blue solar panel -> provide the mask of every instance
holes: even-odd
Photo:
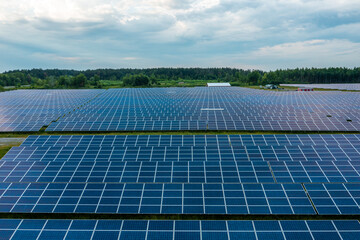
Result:
[[[103,91],[104,90],[17,90],[1,93],[0,94],[0,132],[31,131],[39,131],[43,126],[48,125],[53,121],[55,121],[60,117],[87,102]]]
[[[64,147],[60,145],[55,146],[35,147],[14,147],[1,159],[5,161],[104,161],[201,161],[302,161],[360,161],[360,153],[354,146],[348,145],[343,145],[329,146],[323,145],[315,146],[309,145],[287,146],[224,146],[219,145],[207,146],[193,146],[171,147],[165,146],[155,147],[151,146],[147,147],[92,146],[88,145],[73,147],[72,146]]]
[[[258,183],[275,182],[267,162],[233,162],[229,161],[223,162],[98,162],[100,163],[92,162],[77,163],[71,162],[8,162],[2,161],[0,164],[0,182],[97,182],[118,183],[125,182],[144,183],[142,182],[167,183],[245,183],[249,182]]]
[[[189,88],[111,89],[106,91],[102,90],[21,90],[2,93],[0,104],[2,108],[0,120],[0,131],[38,131],[42,126],[50,124],[46,131],[139,131],[188,130],[280,130],[323,131],[358,131],[360,128],[357,93],[327,92],[306,93],[292,92],[278,92],[232,87],[234,88]]]
[[[318,213],[322,215],[331,215],[342,214],[355,215],[360,214],[360,209],[359,205],[360,201],[360,184],[353,184],[350,183],[346,184],[305,184],[305,187]]]
[[[159,214],[316,214],[304,190],[300,184],[135,184],[67,183],[1,183],[0,188],[2,193],[0,197],[0,212],[21,212],[44,213],[50,212],[65,213],[111,213],[136,214],[140,213]]]
[[[270,165],[277,182],[282,183],[287,183],[291,182],[298,183],[326,183],[324,182],[333,183],[360,182],[360,161],[314,161],[312,162],[271,162]]]
[[[47,131],[153,131],[176,130],[275,130],[328,131],[356,131],[360,129],[358,102],[357,93],[327,92],[309,92],[305,94],[300,92],[277,92],[234,87],[230,88],[170,88],[126,89],[111,89],[104,92],[98,97],[81,108],[68,114],[64,117],[48,126]]]
[[[119,147],[132,146],[175,146],[173,147],[182,146],[244,146],[286,146],[309,145],[324,145],[337,146],[335,145],[360,147],[360,136],[355,134],[319,135],[300,135],[295,134],[291,135],[52,135],[48,136],[44,135],[38,136],[34,135],[29,137],[23,142],[21,146],[41,147],[62,146],[66,147],[87,146],[115,146]]]
[[[173,240],[188,239],[204,240],[211,239],[247,239],[252,240],[261,239],[268,240],[281,239],[285,240],[300,239],[341,239],[346,240],[355,239],[359,239],[360,233],[360,226],[359,222],[354,220],[314,221],[203,221],[183,221],[179,220],[175,221],[168,220],[164,221],[148,220],[34,220],[26,219],[22,220],[6,219],[0,221],[0,229],[3,238],[10,239],[67,239],[129,239],[129,237],[136,239],[169,239]]]

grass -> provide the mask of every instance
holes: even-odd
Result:
[[[0,149],[0,159],[12,148],[10,147],[14,147],[12,146],[1,146]]]
[[[20,143],[11,143],[1,146],[0,147],[0,159],[13,147],[18,146],[22,143],[18,142]]]

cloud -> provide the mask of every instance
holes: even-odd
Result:
[[[248,56],[253,62],[264,63],[263,68],[267,69],[282,68],[309,67],[356,67],[360,61],[360,43],[352,42],[347,40],[341,39],[326,40],[322,39],[317,39],[313,40],[299,42],[287,43],[272,46],[263,47],[256,51],[249,53]]]
[[[312,52],[317,52],[319,56],[332,56],[336,53],[336,58],[323,60],[323,64],[353,66],[354,59],[358,59],[358,54],[355,50],[360,40],[360,33],[354,30],[360,26],[360,1],[350,0],[252,0],[132,0],[15,0],[13,1],[0,1],[0,43],[7,52],[0,57],[0,71],[9,68],[71,66],[77,68],[110,67],[124,67],[177,66],[243,66],[275,68],[287,65],[296,66],[306,65],[313,56]],[[6,62],[9,57],[18,60],[11,63]],[[55,61],[51,56],[62,56]],[[345,50],[340,44],[349,44]]]

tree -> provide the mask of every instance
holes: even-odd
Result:
[[[261,77],[260,73],[258,72],[260,71],[255,71],[257,70],[253,71],[248,75],[247,79],[247,83],[250,85],[256,85],[258,84]]]
[[[73,86],[77,88],[81,87],[85,87],[86,83],[87,83],[87,79],[85,75],[82,73],[80,74],[79,74],[73,78]]]
[[[123,79],[123,85],[126,86],[145,86],[149,85],[150,81],[149,77],[145,75],[141,74],[137,74],[135,75],[126,75]]]

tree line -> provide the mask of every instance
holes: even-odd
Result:
[[[86,70],[82,71],[74,70],[46,69],[17,70],[9,71],[0,74],[0,86],[14,86],[29,85],[35,88],[85,88],[89,87],[102,88],[101,80],[121,81],[123,86],[156,86],[161,82],[171,81],[194,80],[226,82],[230,82],[234,85],[258,85],[288,83],[360,83],[360,68],[306,68],[288,69],[272,71],[246,70],[231,68],[151,68],[147,69],[106,69]]]

